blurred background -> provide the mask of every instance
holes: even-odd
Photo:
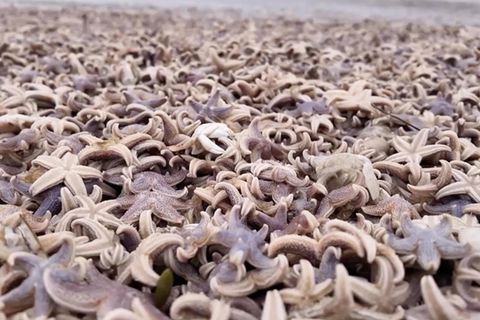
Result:
[[[102,5],[119,7],[123,6],[134,7],[180,8],[196,7],[202,9],[238,9],[249,15],[259,15],[282,14],[293,16],[321,18],[331,18],[355,20],[365,18],[422,22],[427,23],[480,25],[480,0],[155,0],[16,0],[0,0],[1,5],[16,5],[20,6],[29,5],[41,6],[82,5]]]

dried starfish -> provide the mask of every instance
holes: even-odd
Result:
[[[39,165],[49,170],[38,178],[30,187],[30,193],[34,196],[45,190],[62,182],[76,195],[86,195],[87,193],[83,179],[101,179],[102,177],[100,172],[96,169],[90,167],[79,165],[79,161],[77,156],[67,152],[62,159],[60,159],[54,156],[40,156],[34,160],[34,164]]]
[[[434,272],[438,269],[441,259],[458,259],[464,257],[467,252],[467,248],[455,241],[450,239],[451,231],[451,227],[450,220],[445,217],[442,220],[435,228],[421,228],[414,224],[408,215],[403,214],[400,219],[401,223],[401,227],[404,238],[398,238],[392,234],[388,239],[388,243],[397,253],[404,254],[416,254],[416,259],[421,268],[430,272]]]
[[[440,199],[447,196],[451,195],[468,194],[471,198],[477,202],[480,202],[480,175],[476,174],[476,170],[473,168],[466,174],[459,170],[453,169],[452,174],[456,182],[448,185],[439,190],[435,195],[436,199]]]
[[[74,255],[74,244],[72,238],[63,238],[61,246],[57,252],[47,259],[39,257],[31,253],[23,252],[12,253],[8,259],[9,264],[17,267],[24,271],[28,274],[27,278],[18,286],[6,293],[0,296],[0,304],[2,311],[8,314],[20,310],[24,310],[33,304],[33,317],[48,317],[52,310],[53,306],[51,299],[46,289],[47,282],[45,276],[50,270],[54,270],[60,266],[67,267],[72,263]]]
[[[98,318],[104,318],[111,310],[120,309],[131,309],[134,299],[139,299],[140,304],[149,305],[153,304],[151,298],[144,293],[111,280],[107,277],[99,272],[91,263],[78,269],[57,267],[46,271],[44,277],[46,286],[45,287],[51,298],[60,305],[72,311],[86,313],[96,313]],[[169,319],[164,314],[154,307],[146,308],[150,314],[149,316],[155,319]],[[81,271],[85,267],[83,280]]]
[[[408,165],[413,175],[415,180],[419,180],[421,170],[420,163],[425,157],[444,151],[451,151],[450,146],[436,144],[432,145],[427,145],[428,136],[430,131],[429,129],[423,129],[417,133],[410,143],[397,136],[393,137],[392,143],[394,148],[399,152],[388,157],[386,161],[405,163]]]

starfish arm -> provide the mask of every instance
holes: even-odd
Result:
[[[464,182],[455,182],[444,187],[437,192],[435,196],[436,199],[439,199],[452,195],[464,194],[466,185]]]
[[[469,180],[469,179],[468,175],[463,172],[464,171],[453,169],[452,171],[452,175],[457,182],[468,182]]]
[[[61,193],[62,185],[57,185],[45,191],[45,197],[38,208],[36,210],[34,214],[35,216],[39,216],[41,217],[46,215],[49,210],[51,214],[55,214],[61,210],[62,206],[61,197]]]
[[[430,155],[440,152],[445,151],[451,151],[451,149],[449,146],[438,144],[434,144],[436,145],[430,145],[424,146],[418,149],[418,153],[422,156],[424,157]]]
[[[361,278],[354,277],[350,277],[351,288],[357,298],[365,303],[371,303],[374,301],[378,301],[382,298],[385,298],[384,294],[374,285],[368,281]]]
[[[394,154],[385,159],[385,161],[394,162],[396,163],[401,162],[407,162],[409,158],[410,157],[406,154],[402,152],[401,152]]]
[[[14,265],[29,273],[31,272],[40,265],[43,261],[41,258],[30,253],[24,252],[14,252],[8,257],[8,261],[10,265]]]
[[[216,144],[208,137],[204,135],[199,135],[197,138],[197,139],[204,149],[214,154],[223,154],[225,150]]]
[[[76,195],[86,195],[87,193],[86,187],[81,176],[79,174],[72,172],[68,172],[65,176],[65,185]]]
[[[117,204],[118,207],[119,205],[122,209],[126,209],[129,208],[135,204],[139,198],[142,198],[144,200],[143,196],[141,195],[123,195],[125,196],[121,196],[114,200]]]
[[[471,186],[470,185],[467,189],[467,194],[473,199],[477,202],[480,203],[480,185],[475,186],[477,187]]]
[[[265,256],[261,251],[262,250],[258,249],[255,245],[247,254],[247,256],[246,261],[247,261],[253,266],[260,269],[268,269],[274,267],[275,267],[275,260]]]
[[[48,293],[53,300],[60,305],[74,311],[86,313],[92,313],[96,311],[98,305],[105,298],[108,293],[88,284],[82,283],[78,283],[78,275],[72,270],[53,269],[55,270],[47,270],[44,275],[45,287]]]
[[[443,295],[432,276],[424,276],[421,280],[421,291],[423,299],[428,309],[430,317],[433,319],[460,319],[463,317],[455,309],[451,302]]]
[[[415,150],[422,146],[423,146],[427,143],[429,131],[431,130],[427,129],[422,129],[421,131],[416,134],[412,141],[411,145],[413,148],[413,150]]]
[[[33,164],[39,165],[43,167],[48,169],[57,168],[63,168],[63,164],[62,160],[56,157],[50,156],[46,156],[42,155],[33,160]]]
[[[334,294],[332,303],[329,307],[330,310],[339,307],[345,308],[347,310],[351,308],[354,304],[354,298],[351,289],[352,289],[348,272],[343,264],[338,264],[336,268],[336,277],[335,281]]]
[[[34,294],[34,280],[31,276],[25,280],[17,287],[13,289],[5,294],[0,296],[0,306],[2,306],[2,312],[8,312],[21,309],[26,308],[31,305],[32,299],[31,299]]]
[[[411,146],[408,142],[401,138],[397,136],[394,136],[392,140],[392,144],[396,150],[400,153],[408,152],[411,150]]]
[[[115,200],[105,200],[95,205],[96,211],[99,212],[103,212],[108,213],[108,211],[118,206],[118,202]]]
[[[46,190],[55,185],[61,183],[64,178],[66,173],[64,169],[60,167],[56,167],[46,172],[35,181],[30,187],[30,193],[34,196],[45,190]]]
[[[288,320],[287,313],[284,303],[280,294],[278,290],[271,290],[266,293],[265,303],[262,312],[262,319],[267,319]]]
[[[268,248],[268,256],[276,256],[281,253],[287,254],[288,253],[292,253],[303,257],[313,263],[318,263],[320,256],[320,251],[318,242],[310,238],[305,236],[291,235],[285,235],[272,240]]]
[[[46,291],[43,281],[37,282],[35,287],[34,304],[33,314],[35,319],[40,318],[44,319],[48,317],[54,307],[51,299]]]
[[[107,226],[117,227],[121,225],[122,223],[122,221],[113,215],[106,212],[102,212],[100,213],[96,213],[93,218],[100,222],[104,225]]]
[[[439,224],[434,227],[432,231],[437,235],[440,237],[448,237],[451,233],[452,229],[450,220],[446,217],[444,216],[441,220]]]
[[[441,260],[440,252],[434,244],[432,239],[424,239],[423,241],[419,241],[419,244],[417,250],[417,261],[420,266],[425,270],[431,272],[435,272],[438,268],[440,264]]]
[[[443,258],[450,259],[459,259],[463,258],[466,254],[467,252],[467,248],[463,245],[455,242],[455,241],[443,238],[437,238],[439,239],[435,239],[435,245],[442,255]]]
[[[417,246],[417,243],[416,239],[410,237],[410,238],[399,239],[397,238],[389,237],[389,241],[388,241],[390,245],[397,253],[404,254],[408,254],[413,252]]]
[[[95,257],[99,255],[105,250],[111,248],[113,245],[111,239],[109,239],[99,238],[82,244],[78,244],[76,249],[76,253],[78,256],[89,257]]]
[[[102,175],[100,171],[94,168],[85,166],[77,165],[79,166],[76,166],[72,167],[71,172],[75,172],[76,174],[81,176],[85,179],[95,179],[93,178],[101,179]]]
[[[68,266],[73,260],[75,256],[75,245],[73,239],[70,237],[64,237],[62,240],[62,244],[58,251],[53,255],[49,258],[49,264],[53,265],[54,264],[59,264],[64,266]]]
[[[149,208],[150,204],[146,200],[145,198],[140,196],[141,197],[137,197],[137,199],[130,207],[122,216],[120,220],[126,223],[133,223],[137,221],[139,219],[141,212]]]
[[[124,160],[127,166],[130,166],[133,162],[134,161],[132,153],[125,145],[121,144],[117,144],[109,147],[108,150],[113,152]]]
[[[161,201],[161,199],[157,199],[153,205],[154,207],[152,211],[156,216],[163,220],[174,223],[178,223],[183,222],[184,218],[173,206],[168,203],[168,201]]]

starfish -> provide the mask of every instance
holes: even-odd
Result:
[[[222,141],[232,141],[228,138],[233,135],[233,131],[224,123],[207,123],[203,124],[196,128],[191,138],[193,143],[197,141],[205,150],[214,154],[223,154],[225,150],[221,147],[214,143],[210,138],[216,138]]]
[[[38,136],[38,132],[36,130],[28,129],[24,129],[19,133],[8,138],[4,136],[0,141],[0,151],[11,151],[15,152],[28,150],[31,144],[37,141]]]
[[[436,193],[435,198],[438,199],[451,195],[468,194],[471,198],[477,202],[480,202],[480,174],[473,174],[478,170],[474,167],[468,171],[467,174],[459,170],[453,169],[452,172],[453,178],[457,181],[454,183],[452,183],[446,186],[441,189]]]
[[[442,204],[433,204],[423,203],[422,208],[427,212],[432,215],[436,215],[448,213],[456,217],[460,217],[464,215],[465,208],[469,205],[473,203],[469,200],[463,199],[455,199]]]
[[[458,308],[460,306],[457,299],[448,299],[436,283],[433,276],[427,275],[422,277],[420,284],[421,293],[424,303],[423,305],[417,306],[412,308],[407,311],[407,319],[473,319],[478,317],[478,312],[473,312],[468,316]]]
[[[132,192],[136,194],[147,191],[157,191],[165,195],[177,198],[181,197],[185,195],[187,190],[183,190],[179,191],[171,187],[172,184],[176,184],[182,181],[185,177],[183,170],[176,174],[172,174],[169,176],[165,176],[153,171],[146,171],[135,174],[133,181],[127,181],[128,189]]]
[[[309,261],[302,259],[300,262],[300,274],[295,288],[286,288],[281,290],[280,293],[283,301],[288,304],[292,304],[300,307],[304,305],[308,304],[312,301],[319,301],[329,293],[333,288],[333,283],[332,279],[327,279],[316,284],[314,269],[312,265]]]
[[[115,281],[111,280],[96,269],[90,261],[85,267],[84,278],[78,275],[82,273],[76,268],[66,268],[58,267],[46,271],[44,276],[45,282],[45,287],[51,298],[60,305],[74,312],[93,313],[100,319],[104,317],[108,312],[117,309],[124,309],[131,310],[133,301],[137,299],[144,305],[149,306],[153,306],[153,300],[146,294]],[[170,319],[157,309],[153,307],[144,308],[150,313],[150,317],[161,320]]]
[[[143,210],[151,210],[154,215],[165,221],[178,224],[182,222],[184,218],[177,210],[176,208],[187,209],[187,204],[183,203],[178,199],[159,191],[146,191],[139,194],[131,195],[125,195],[114,200],[124,209],[128,208],[121,218],[122,221],[126,223],[132,223],[137,222]]]
[[[112,214],[108,211],[117,206],[116,200],[112,200],[104,201],[99,203],[95,203],[90,197],[86,196],[76,196],[76,200],[79,202],[80,206],[72,210],[66,212],[62,217],[56,227],[56,231],[62,231],[69,230],[71,223],[77,219],[86,218],[101,222],[102,224],[116,228],[122,224],[122,222]]]
[[[296,103],[295,109],[287,111],[285,113],[293,117],[297,118],[301,116],[311,116],[317,114],[325,114],[329,111],[324,99],[319,101],[305,101],[300,103]]]
[[[377,110],[372,106],[380,104],[393,107],[393,102],[389,99],[372,95],[372,89],[365,89],[367,82],[360,80],[351,85],[348,91],[340,90],[329,90],[324,94],[328,105],[341,111],[361,111],[369,113],[373,113]]]
[[[263,136],[259,125],[260,123],[260,118],[255,118],[250,124],[246,130],[239,134],[238,139],[238,146],[241,151],[243,155],[250,155],[251,162],[253,162],[259,159],[263,159],[265,160],[273,158],[280,159],[284,159],[286,156],[286,151],[282,147],[282,146],[271,141]]]
[[[416,180],[419,180],[421,168],[420,163],[423,158],[443,151],[452,151],[449,146],[437,144],[431,145],[426,145],[430,129],[422,129],[413,139],[410,143],[398,136],[393,136],[392,143],[394,147],[398,152],[388,157],[385,161],[389,161],[399,163],[407,163],[409,166],[412,173]]]
[[[13,204],[11,205],[18,203],[19,199],[19,196],[15,189],[14,184],[13,185],[11,181],[0,180],[0,200],[5,203],[8,204]]]
[[[394,136],[392,142],[393,146],[399,152],[392,155],[387,158],[386,161],[401,162],[408,162],[418,164],[421,162],[422,158],[433,154],[442,151],[451,151],[450,147],[443,145],[426,145],[428,139],[429,129],[422,129],[413,139],[411,143],[409,143],[403,139],[398,136]]]
[[[264,213],[259,211],[255,211],[248,217],[248,221],[253,224],[260,226],[267,225],[269,229],[269,233],[278,230],[284,230],[288,224],[287,217],[288,212],[288,208],[287,203],[283,202],[278,206],[274,216],[270,216]]]
[[[353,213],[354,209],[364,206],[368,202],[369,196],[368,191],[364,188],[358,185],[354,184],[348,184],[348,185],[341,187],[330,192],[323,198],[316,212],[316,216],[319,218],[327,218],[333,214],[337,208],[341,208],[341,216],[349,216]]]
[[[240,219],[241,205],[235,205],[231,209],[226,230],[222,230],[213,235],[212,239],[212,243],[217,243],[229,248],[229,261],[238,267],[246,261],[256,268],[264,269],[273,267],[275,265],[275,261],[269,258],[264,255],[261,248],[265,242],[264,240],[267,235],[268,228],[265,224],[259,231],[253,231],[244,224]]]
[[[30,187],[30,193],[34,196],[54,186],[63,182],[75,195],[86,195],[87,191],[83,179],[101,179],[102,177],[101,173],[95,168],[79,165],[79,160],[77,156],[69,152],[60,159],[54,156],[40,156],[32,162],[49,170],[38,178]]]
[[[76,238],[76,255],[86,257],[95,257],[100,255],[104,251],[113,248],[115,245],[115,231],[108,229],[97,221],[86,218],[80,218],[75,220],[71,224],[71,230],[81,235]]]
[[[441,258],[448,259],[459,259],[464,257],[467,252],[466,247],[449,238],[451,234],[451,225],[450,220],[446,217],[442,218],[441,222],[433,228],[422,228],[417,226],[406,213],[401,216],[401,228],[404,238],[398,238],[391,233],[388,239],[388,243],[397,253],[404,254],[415,254],[419,265],[425,270],[431,272],[435,272],[439,267]]]
[[[268,319],[287,320],[287,312],[283,301],[278,290],[271,290],[267,292],[263,308],[262,315],[262,319]]]
[[[62,189],[65,188],[63,184],[59,184],[52,187],[40,193],[33,198],[29,190],[31,186],[30,184],[23,182],[16,178],[11,181],[15,189],[21,193],[38,201],[40,204],[34,213],[34,216],[39,217],[45,216],[49,212],[53,215],[58,213],[66,207],[62,202]],[[94,181],[88,180],[85,183],[87,193],[91,193],[93,191],[95,186]]]
[[[375,205],[371,205],[362,207],[362,209],[366,214],[376,216],[382,216],[387,213],[391,213],[394,218],[399,218],[402,214],[407,213],[413,218],[421,218],[415,207],[399,195],[394,195],[386,199],[381,200],[380,202]]]
[[[196,114],[193,120],[200,120],[205,123],[206,122],[216,122],[227,117],[233,110],[231,106],[218,106],[220,98],[220,90],[216,90],[208,99],[206,104],[204,105],[195,101],[190,101],[190,105]]]
[[[150,135],[139,133],[129,135],[123,138],[113,137],[107,140],[103,140],[91,135],[82,136],[80,140],[85,141],[89,144],[78,153],[79,162],[84,163],[88,160],[99,160],[115,158],[120,158],[124,160],[126,165],[129,166],[137,164],[131,150],[135,145],[142,141],[150,139]]]
[[[21,284],[10,291],[0,296],[0,308],[7,314],[28,308],[33,304],[33,317],[48,317],[53,307],[52,302],[45,288],[45,275],[49,270],[54,269],[59,266],[67,267],[72,263],[74,255],[74,244],[72,238],[66,237],[61,240],[62,244],[59,250],[49,258],[45,259],[31,253],[23,252],[15,252],[10,255],[8,259],[9,264],[18,267],[27,273],[27,278]],[[33,296],[33,303],[32,302],[32,294]]]

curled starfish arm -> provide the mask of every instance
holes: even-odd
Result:
[[[290,235],[285,235],[272,240],[268,248],[268,256],[275,256],[281,253],[285,254],[290,253],[300,256],[308,260],[313,263],[318,263],[320,259],[321,255],[319,244],[316,240],[306,236]]]
[[[460,319],[462,318],[460,314],[446,298],[442,293],[435,282],[432,276],[424,276],[421,280],[421,290],[422,296],[428,309],[430,316],[434,319]]]
[[[37,266],[43,262],[43,259],[26,252],[16,252],[14,253],[13,253],[9,256],[8,261],[10,265],[15,265],[19,267],[28,272],[32,272]]]

